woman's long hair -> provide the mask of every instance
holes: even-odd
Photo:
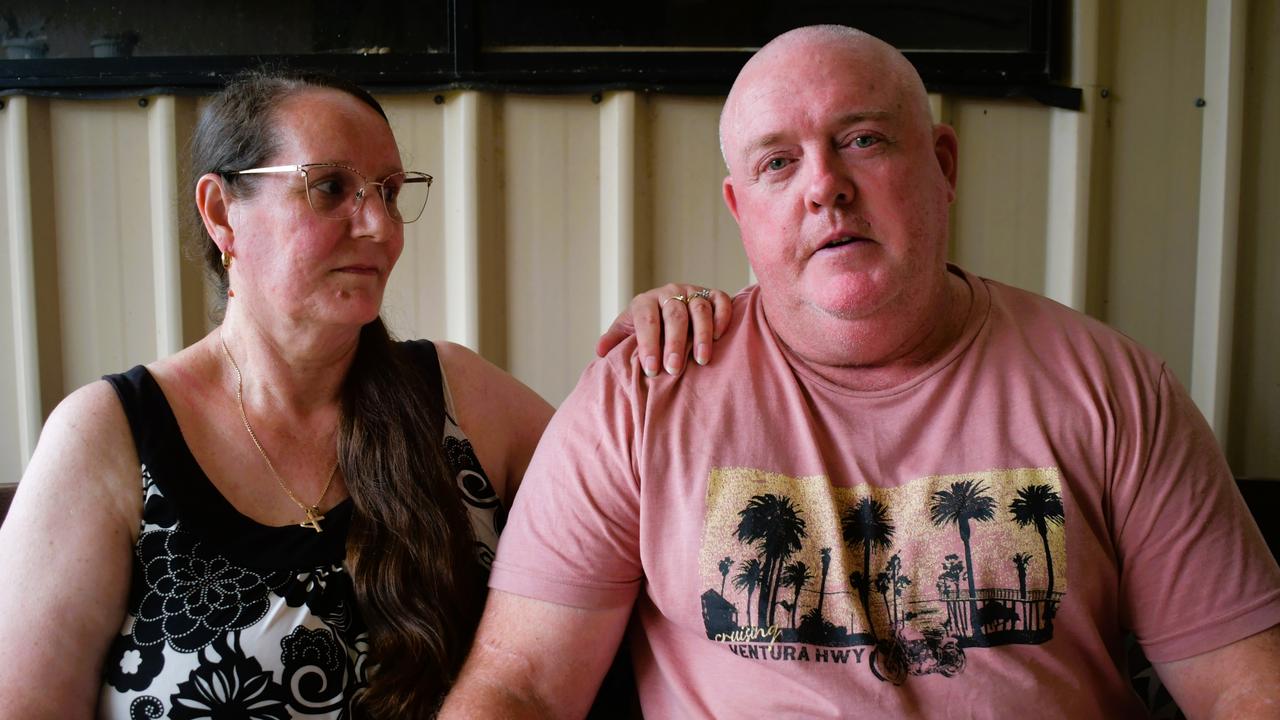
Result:
[[[368,689],[359,697],[359,713],[379,717],[408,717],[433,713],[454,678],[469,647],[482,605],[483,581],[478,567],[468,516],[445,460],[441,410],[420,369],[414,367],[379,318],[362,328],[355,357],[342,387],[342,417],[338,438],[338,460],[355,508],[347,542],[347,555],[361,615],[368,629],[372,666]],[[279,148],[276,113],[284,100],[310,89],[326,88],[348,93],[387,117],[378,102],[361,88],[334,77],[261,68],[240,75],[210,101],[201,116],[192,140],[192,173],[195,180],[207,173],[218,173],[233,196],[252,196],[258,177],[230,173],[266,164]],[[220,302],[225,302],[228,279],[218,250],[197,215],[195,224],[206,268],[213,279]]]

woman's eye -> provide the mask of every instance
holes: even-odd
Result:
[[[778,157],[780,158],[774,158],[768,161],[766,165],[766,171],[775,172],[784,169],[789,163],[788,159]]]
[[[855,136],[852,143],[855,147],[863,149],[871,147],[879,142],[878,138],[868,135]]]
[[[312,185],[312,189],[325,194],[334,195],[340,195],[344,192],[343,183],[338,178],[328,178],[318,181]]]

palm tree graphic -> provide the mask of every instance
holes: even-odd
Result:
[[[930,508],[932,522],[940,527],[948,523],[956,523],[964,548],[965,562],[969,570],[968,581],[970,614],[974,636],[982,636],[977,604],[970,536],[971,532],[970,521],[990,521],[994,519],[995,501],[988,495],[982,483],[969,480],[952,482],[949,490],[934,491]]]
[[[895,529],[891,522],[885,505],[870,498],[862,498],[854,505],[846,509],[841,518],[842,539],[851,550],[861,543],[863,550],[863,578],[870,578],[871,560],[871,553],[873,546],[882,550],[890,548]],[[856,587],[859,593],[859,600],[874,638],[874,624],[870,623],[869,594],[870,582],[865,582]]]
[[[954,596],[959,598],[959,586],[960,580],[965,573],[965,567],[963,562],[959,560],[958,556],[954,554],[949,554],[944,557],[942,577],[950,581],[954,589]]]
[[[1055,580],[1051,551],[1047,538],[1049,522],[1061,526],[1065,520],[1061,496],[1048,484],[1035,484],[1017,490],[1017,496],[1010,504],[1009,509],[1015,521],[1021,526],[1033,525],[1041,537],[1045,555],[1048,578],[1047,598],[1049,603],[1047,615],[1052,618],[1053,606],[1053,596]]]
[[[796,627],[796,613],[799,602],[799,593],[807,583],[813,579],[812,573],[804,562],[798,561],[788,564],[784,570],[781,581],[784,586],[793,588],[794,596],[789,608],[791,625],[792,629]]]
[[[888,572],[881,572],[877,574],[875,581],[875,587],[878,593],[881,594],[885,609],[886,615],[892,625],[894,621],[893,614],[890,608],[888,594],[892,586],[892,581]],[[872,623],[872,633],[874,638],[874,623]]]
[[[795,616],[795,603],[784,599],[778,602],[778,604],[784,611],[791,620],[792,626],[794,629],[795,625],[794,614]]]
[[[1026,580],[1026,574],[1028,565],[1031,559],[1030,554],[1020,552],[1012,556],[1011,560],[1015,566],[1018,575],[1020,599],[1027,599]]]
[[[886,585],[883,591],[886,595],[892,588],[893,600],[891,618],[892,626],[895,627],[901,624],[898,600],[903,594],[903,589],[911,584],[910,578],[901,574],[902,564],[899,553],[894,553],[886,563],[884,575]]]
[[[957,554],[947,554],[942,564],[943,569],[938,578],[938,586],[940,593],[943,597],[953,597],[957,598],[960,596],[959,587],[960,579],[965,573],[964,565]],[[947,602],[948,621],[955,627],[959,627],[959,611],[954,607],[954,603]]]
[[[738,541],[748,544],[755,544],[763,561],[761,570],[760,594],[757,600],[757,614],[756,625],[762,627],[773,625],[781,574],[786,559],[801,548],[806,525],[799,508],[787,497],[774,494],[752,496],[745,508],[739,512],[740,520],[736,534]]]
[[[823,609],[825,597],[825,588],[831,560],[831,547],[823,547],[820,551],[822,569],[822,573],[819,588],[819,600],[817,608],[817,617],[820,621],[823,620]]]
[[[761,578],[761,564],[755,557],[741,563],[739,572],[734,578],[734,587],[740,590],[745,589],[747,593],[746,612],[746,626],[750,626],[751,597]]]
[[[724,596],[725,586],[725,582],[733,564],[732,557],[727,556],[720,560],[718,566],[719,571],[722,576],[722,584],[720,593],[722,598]]]
[[[870,586],[867,579],[860,570],[855,570],[850,573],[848,578],[850,586],[859,593],[865,593],[869,594]],[[870,614],[865,607],[860,623],[855,612],[851,611],[850,624],[850,629],[860,624],[865,623],[874,641],[875,634],[873,625],[870,620]]]

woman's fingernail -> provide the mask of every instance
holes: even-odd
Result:
[[[672,375],[676,375],[679,371],[680,356],[676,353],[669,353],[666,358],[666,363],[665,367],[667,372]]]
[[[695,360],[700,365],[706,365],[709,360],[709,346],[705,343],[698,343],[695,350]]]
[[[658,360],[656,356],[650,355],[644,357],[642,360],[642,366],[645,373],[648,377],[654,377],[658,375]]]

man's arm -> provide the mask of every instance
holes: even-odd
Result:
[[[1280,625],[1217,649],[1181,660],[1153,664],[1154,668],[1183,712],[1193,720],[1213,720],[1229,718],[1240,720],[1280,718]]]
[[[583,718],[616,653],[632,607],[626,605],[600,610],[585,610],[493,590],[489,599],[472,649],[458,679],[447,698],[439,717],[443,719],[480,718]]]

